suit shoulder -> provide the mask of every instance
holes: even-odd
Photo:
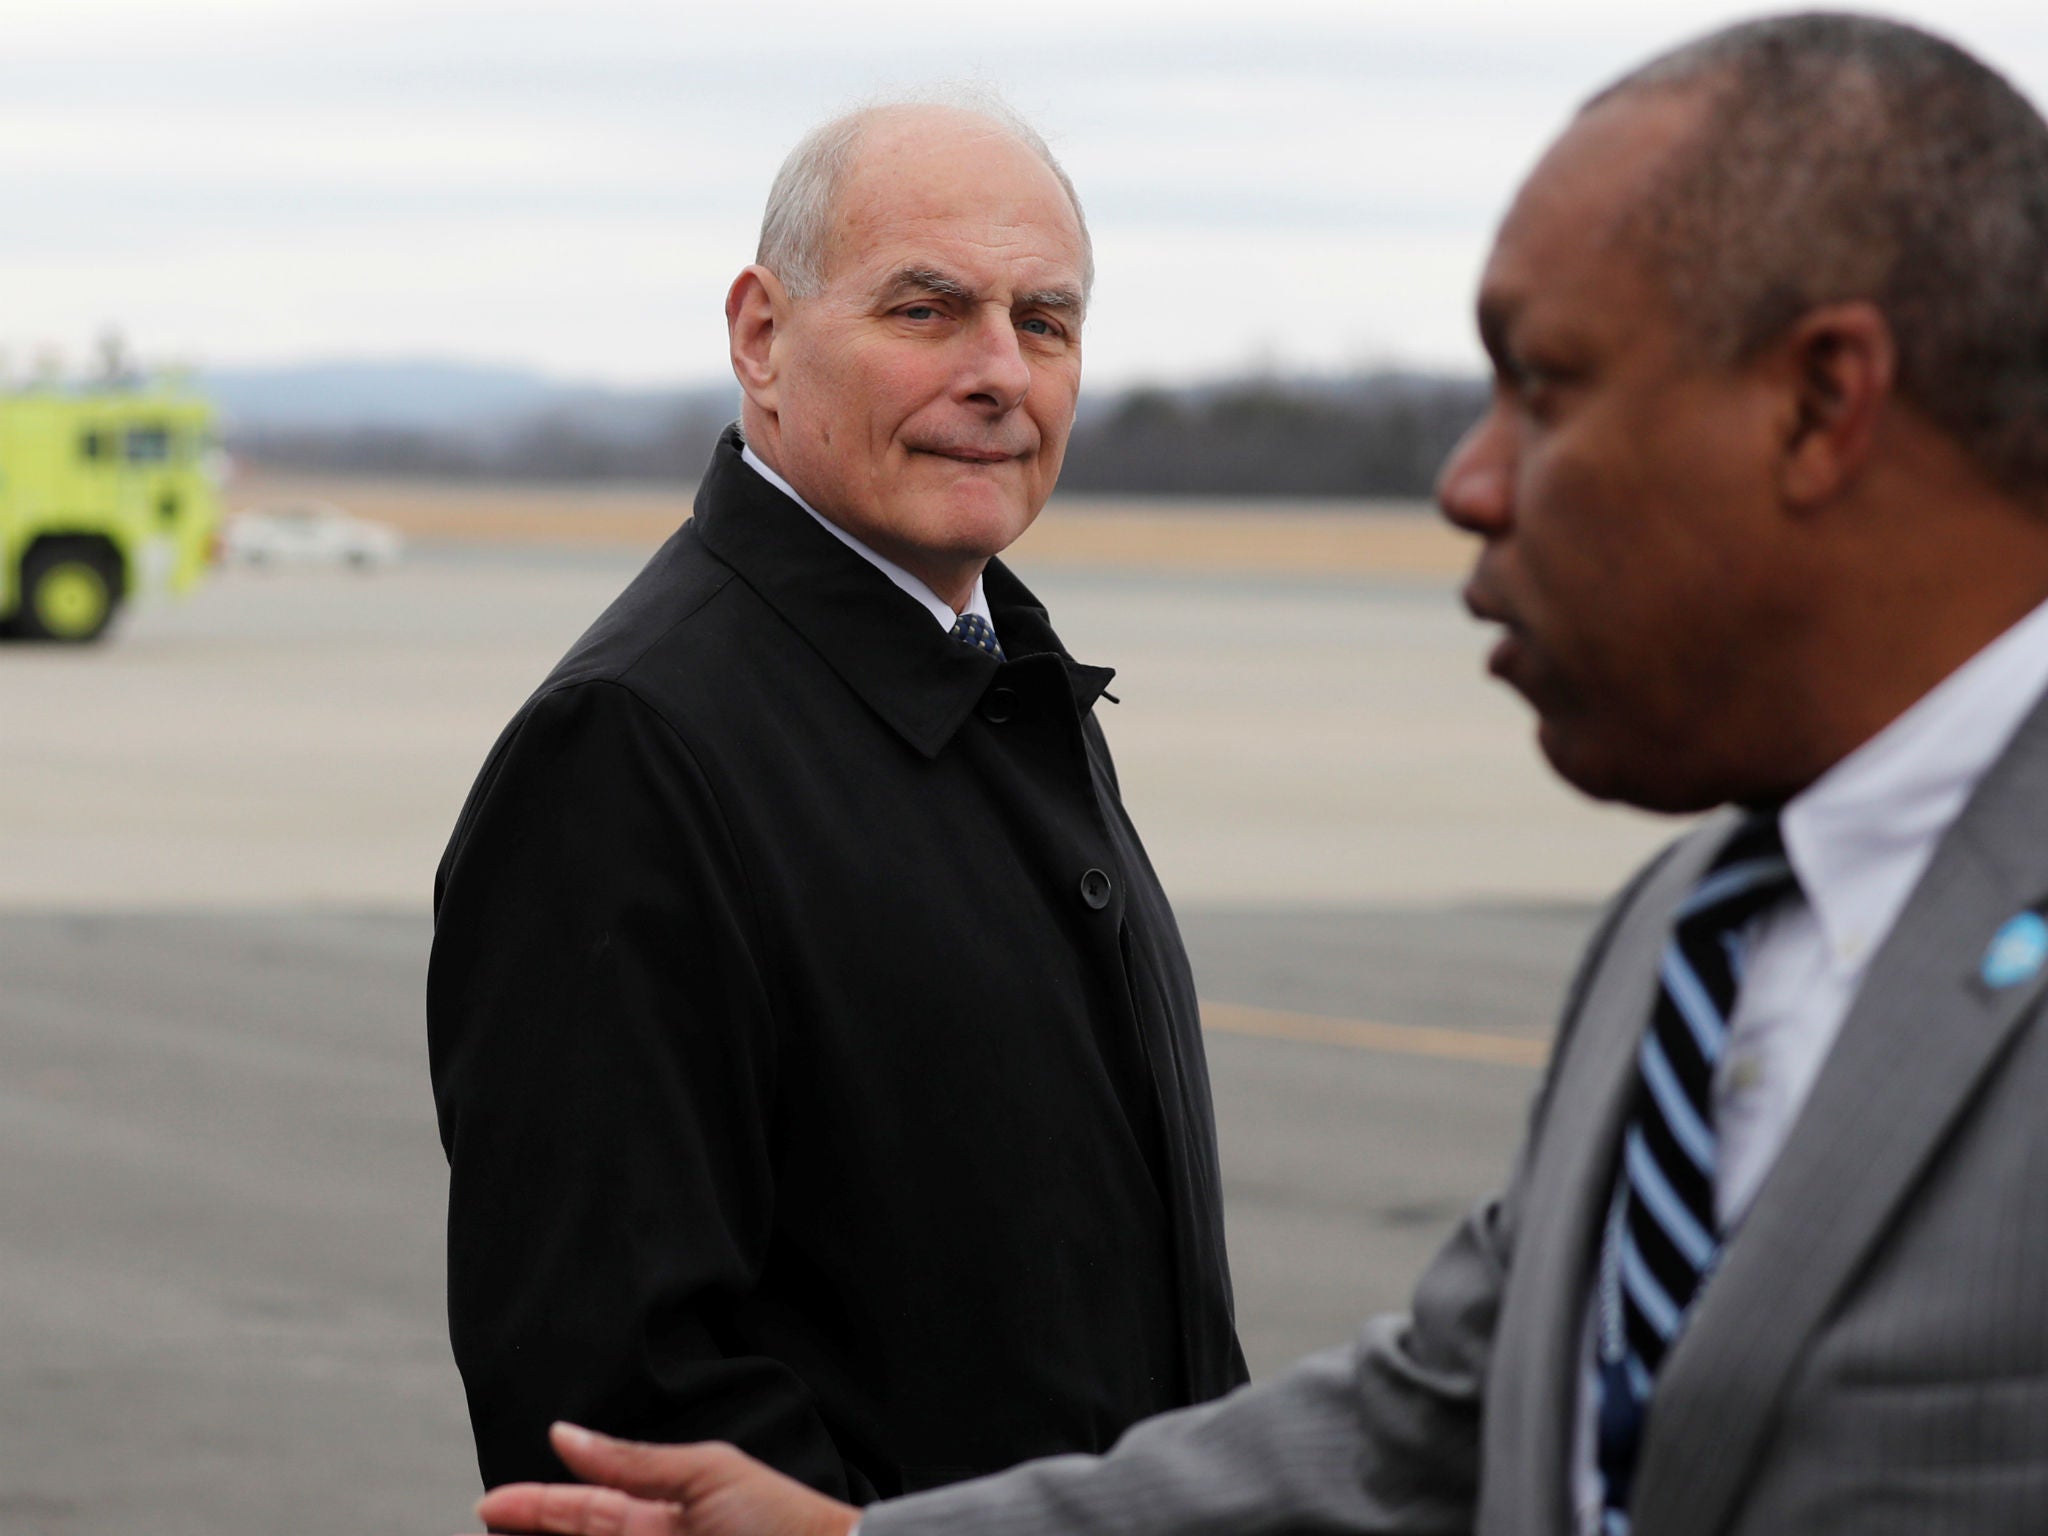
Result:
[[[734,582],[735,572],[706,549],[693,524],[686,522],[651,558],[564,655],[535,694],[536,698],[562,686],[598,680],[622,681],[641,665],[646,655],[683,630],[699,624]]]
[[[659,785],[661,799],[698,807],[719,820],[716,796],[691,745],[673,716],[649,702],[626,678],[595,670],[552,677],[525,701],[496,738],[466,797],[437,870],[434,902],[437,912],[453,866],[487,821],[502,828],[528,826],[533,815],[556,817],[566,803],[586,806],[614,801],[628,782]]]
[[[696,729],[725,727],[759,689],[734,689],[733,679],[796,665],[802,646],[791,629],[746,580],[703,545],[693,524],[687,524],[655,555],[580,638],[535,691],[534,699],[577,685],[599,682],[617,683],[686,739]]]

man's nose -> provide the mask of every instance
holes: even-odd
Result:
[[[960,388],[967,400],[998,415],[1019,407],[1028,392],[1033,377],[1013,320],[1007,313],[991,310],[982,312],[964,337],[969,351],[963,361]]]
[[[1469,428],[1447,457],[1436,479],[1436,500],[1443,515],[1459,529],[1483,536],[1495,536],[1507,530],[1513,515],[1513,471],[1507,431],[1498,410],[1491,410]]]

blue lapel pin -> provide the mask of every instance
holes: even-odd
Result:
[[[2038,913],[2027,911],[2010,918],[1995,934],[1983,958],[1980,974],[1984,983],[1994,989],[2008,988],[2033,978],[2048,961],[2048,922]]]

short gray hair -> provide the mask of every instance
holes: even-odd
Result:
[[[1622,227],[1668,284],[1680,318],[1724,362],[1753,356],[1814,306],[1863,299],[1883,310],[1899,350],[1899,394],[1943,429],[2005,490],[2034,501],[2048,495],[2048,123],[2004,78],[1957,46],[1908,25],[1867,16],[1811,12],[1731,26],[1648,62],[1590,99],[1585,109],[1628,93],[1697,90],[1707,100],[1703,118]]]
[[[874,102],[834,118],[809,132],[790,152],[772,184],[762,222],[756,262],[775,274],[793,298],[809,297],[821,290],[841,187],[867,131],[880,119],[919,107],[944,107],[978,118],[1026,148],[1051,171],[1072,207],[1081,236],[1083,298],[1092,287],[1094,272],[1092,245],[1080,201],[1071,181],[1040,134],[993,92],[983,88],[947,87],[925,94]]]

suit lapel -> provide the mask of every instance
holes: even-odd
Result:
[[[1580,1378],[1582,1333],[1596,1239],[1611,1196],[1621,1126],[1633,1091],[1637,1050],[1651,1005],[1658,959],[1676,907],[1734,824],[1727,817],[1681,842],[1624,901],[1575,1007],[1569,1010],[1525,1167],[1508,1298],[1488,1398],[1488,1457],[1507,1474],[1488,1477],[1489,1493],[1498,1492],[1506,1529],[1563,1535],[1571,1529],[1570,1454]]]
[[[1875,1246],[2003,1049],[2040,1003],[2048,972],[1995,988],[1979,975],[1985,952],[2002,925],[2048,893],[2048,710],[2038,706],[1941,844],[1867,975],[1817,1081],[1743,1225],[1729,1241],[1685,1333],[1663,1366],[1634,1501],[1637,1527],[1669,1536],[1703,1536],[1721,1529],[1741,1496],[1772,1423],[1775,1405],[1805,1345]]]

